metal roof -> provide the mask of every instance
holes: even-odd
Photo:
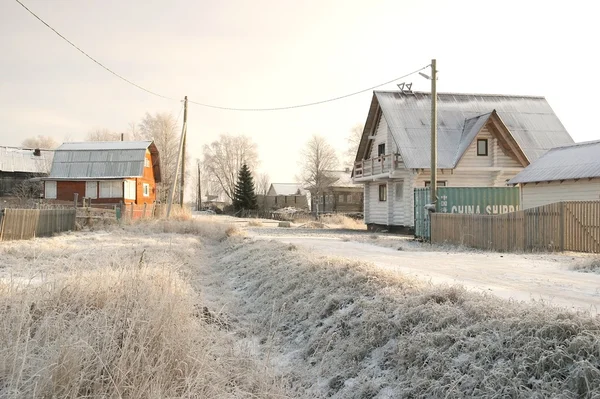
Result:
[[[17,172],[43,174],[47,174],[49,171],[53,155],[54,152],[49,150],[40,150],[40,156],[34,155],[35,151],[34,149],[28,149],[12,147],[0,147],[0,171],[5,172]]]
[[[508,182],[511,184],[551,181],[588,178],[600,178],[600,140],[594,141],[573,144],[573,145],[555,148],[551,150],[530,165]]]
[[[302,196],[307,191],[303,189],[302,184],[298,183],[272,183],[268,191],[268,195],[296,195],[299,191]]]
[[[438,167],[450,169],[454,167],[474,137],[494,109],[513,137],[531,163],[551,148],[573,143],[572,139],[547,102],[544,97],[473,94],[438,93]],[[379,107],[380,108],[402,157],[406,167],[412,169],[430,167],[430,138],[431,94],[422,92],[374,91],[372,103],[357,157],[358,161],[366,154],[368,130],[376,121]]]
[[[151,141],[130,142],[112,141],[114,142],[97,142],[65,143],[56,149],[51,171],[48,178],[60,180],[97,179],[107,179],[143,176],[146,151],[150,150],[153,155],[153,159],[156,181],[160,181],[160,170],[157,152],[154,145]]]

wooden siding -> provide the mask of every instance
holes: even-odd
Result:
[[[26,239],[30,239],[36,237],[48,236],[58,232],[74,230],[76,217],[76,209],[70,209],[4,209],[0,218],[0,241]]]
[[[573,180],[561,182],[552,182],[530,183],[521,186],[522,205],[523,209],[526,209],[548,204],[563,201],[589,201],[600,200],[600,178],[590,180],[588,179]]]
[[[136,179],[136,188],[137,190],[135,203],[139,205],[146,204],[151,204],[155,202],[156,198],[156,186],[152,164],[152,159],[150,151],[146,150],[146,157],[148,166],[144,166],[143,176]],[[149,184],[149,196],[144,196],[143,188],[143,184]],[[131,200],[126,202],[132,202]]]
[[[368,204],[369,206],[368,211],[365,216],[365,223],[370,224],[388,225],[388,212],[389,190],[388,191],[388,201],[379,201],[379,184],[387,184],[386,180],[380,182],[370,182],[368,185],[369,188],[365,190],[365,195],[366,197],[368,192]],[[367,204],[367,199],[365,199],[365,204]]]
[[[456,167],[456,169],[463,167],[515,167],[520,168],[521,166],[514,157],[506,153],[498,143],[498,139],[494,136],[486,125],[475,138],[463,155]],[[477,139],[488,139],[488,156],[477,156]]]
[[[431,214],[431,243],[446,243],[502,252],[535,251],[572,251],[600,253],[600,201],[582,201],[580,202],[563,202],[550,204],[521,211],[500,215],[444,214]]]
[[[388,140],[388,133],[389,129],[388,128],[387,123],[382,113],[380,119],[378,123],[376,132],[375,133],[375,138],[373,141],[371,148],[370,158],[378,158],[378,144],[385,144],[386,149],[386,153],[390,153],[388,145],[389,145]]]

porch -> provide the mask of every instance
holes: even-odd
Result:
[[[386,154],[375,158],[367,159],[357,162],[355,162],[354,169],[354,180],[359,181],[381,175],[390,173],[398,169],[404,169],[404,167],[398,165],[402,163],[402,161],[400,154]]]

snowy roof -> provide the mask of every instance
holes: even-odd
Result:
[[[528,160],[532,162],[554,147],[572,144],[572,139],[544,97],[473,94],[438,93],[438,167],[453,169],[464,152],[494,111],[512,136]],[[430,164],[430,140],[431,94],[422,92],[374,91],[372,102],[357,156],[355,161],[360,161],[366,155],[368,137],[378,120],[379,110],[381,110],[407,169],[428,168]]]
[[[352,179],[351,172],[347,171],[331,171],[332,179],[338,178],[332,183],[328,186],[333,187],[363,187],[363,184],[357,184],[353,183]]]
[[[40,150],[39,155],[35,155],[36,150],[23,148],[9,147],[0,147],[0,171],[5,172],[41,173],[48,173],[54,152],[49,150]]]
[[[294,195],[298,194],[298,191],[301,195],[305,195],[305,191],[300,183],[272,183],[268,191],[268,195]]]
[[[568,146],[560,147],[552,149],[536,161],[530,165],[509,181],[509,184],[564,180],[570,179],[593,178],[600,177],[600,140],[594,141],[578,143]]]
[[[110,142],[83,142],[65,143],[56,149],[49,178],[66,180],[71,179],[75,180],[82,179],[107,179],[133,177],[139,177],[143,176],[145,158],[147,149],[151,152],[152,156],[155,180],[160,183],[160,163],[157,149],[153,142],[149,141],[128,142],[124,141],[112,141]]]

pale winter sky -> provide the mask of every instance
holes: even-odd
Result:
[[[276,0],[213,1],[201,0],[21,0],[32,10],[81,48],[118,73],[148,89],[168,96],[228,107],[277,107],[316,101],[364,89],[389,80],[438,60],[439,91],[544,95],[576,142],[600,138],[596,122],[599,54],[597,41],[600,36],[595,1],[518,0],[490,1],[439,1],[399,0],[386,1]],[[139,121],[146,112],[170,112],[178,116],[181,103],[158,98],[120,81],[75,50],[28,13],[15,0],[0,0],[0,145],[19,145],[24,138],[41,134],[55,137],[58,141],[83,139],[87,132],[100,127],[123,132],[130,122]],[[230,112],[189,105],[188,147],[193,158],[200,156],[202,145],[216,139],[220,133],[246,134],[258,142],[262,170],[269,173],[273,182],[292,182],[297,172],[298,152],[313,133],[322,134],[343,153],[350,128],[365,121],[372,94],[368,92],[354,97],[314,107],[274,112]],[[429,82],[417,75],[404,80],[414,83],[413,90],[429,90]],[[394,83],[383,88],[396,89]]]

